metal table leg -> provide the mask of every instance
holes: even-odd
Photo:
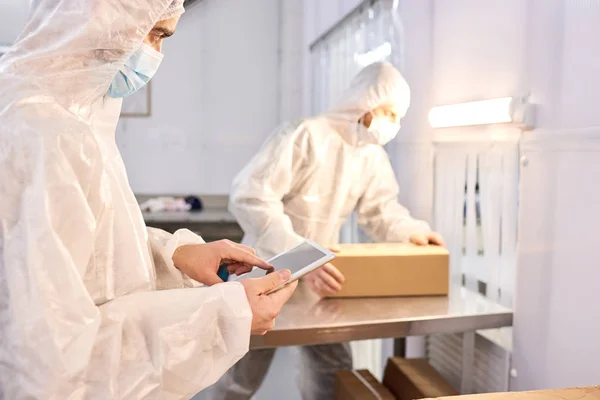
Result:
[[[394,356],[396,357],[400,357],[405,358],[406,356],[406,338],[402,337],[404,338],[398,338],[394,339]]]
[[[475,339],[475,332],[473,331],[463,333],[462,356],[461,386],[461,394],[472,394],[474,390],[474,381],[473,377],[474,373]]]

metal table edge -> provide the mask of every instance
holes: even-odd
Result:
[[[263,336],[251,336],[250,349],[270,348],[289,346],[325,344],[338,343],[359,340],[397,338],[412,336],[418,336],[447,333],[455,333],[513,326],[513,311],[509,309],[505,312],[496,312],[485,314],[478,314],[454,316],[427,317],[404,319],[389,321],[384,320],[369,324],[343,325],[332,325],[327,327],[282,329],[272,331]]]

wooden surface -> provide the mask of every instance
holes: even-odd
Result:
[[[540,391],[487,394],[449,397],[442,397],[437,399],[452,400],[595,400],[600,399],[600,386],[590,387],[541,391]]]

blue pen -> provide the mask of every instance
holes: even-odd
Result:
[[[224,282],[227,282],[230,275],[229,271],[228,270],[228,264],[221,264],[218,269],[217,274]]]

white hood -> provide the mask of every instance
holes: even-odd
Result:
[[[401,74],[392,64],[385,62],[378,62],[369,65],[359,72],[341,98],[327,111],[322,114],[344,138],[348,142],[354,144],[361,140],[357,135],[356,125],[361,117],[379,106],[386,105],[392,106],[400,118],[404,117],[410,105],[410,89],[406,81]]]

